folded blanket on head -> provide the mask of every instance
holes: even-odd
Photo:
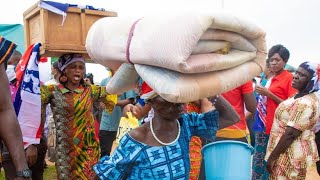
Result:
[[[90,57],[96,62],[105,66],[112,67],[118,67],[122,64],[127,62],[132,63],[139,76],[144,80],[161,96],[167,100],[173,102],[187,102],[217,94],[230,90],[248,81],[261,72],[264,66],[266,53],[265,40],[265,32],[258,27],[248,22],[233,16],[220,14],[210,15],[184,14],[180,15],[167,17],[163,16],[148,17],[144,17],[140,19],[124,18],[117,17],[113,18],[104,18],[97,21],[88,32],[86,44],[87,51]],[[131,73],[126,75],[124,70],[118,71],[108,85],[108,91],[111,93],[119,93],[133,86],[129,83],[124,84],[115,79],[124,79],[132,77],[132,67],[125,65],[120,68],[129,68]],[[136,82],[136,77],[132,82]]]

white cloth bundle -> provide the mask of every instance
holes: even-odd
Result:
[[[260,28],[248,22],[233,16],[220,14],[210,15],[184,14],[175,16],[157,16],[144,17],[140,19],[124,18],[117,17],[100,19],[90,29],[87,36],[86,46],[89,56],[97,63],[113,68],[127,62],[133,63],[138,75],[144,80],[161,96],[167,100],[173,102],[187,102],[214,95],[230,90],[248,81],[261,72],[264,66],[266,57],[265,34]],[[121,79],[132,78],[132,73],[125,74],[127,68],[132,69],[132,67],[125,65],[115,75],[108,85],[107,88],[110,93],[121,93],[125,90],[132,88],[132,84],[128,83],[122,83],[115,79]],[[136,75],[132,82],[133,84],[136,80]],[[220,53],[227,51],[229,53]]]

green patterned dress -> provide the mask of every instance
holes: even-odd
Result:
[[[117,102],[117,95],[109,95],[104,87],[94,85],[88,86],[80,86],[72,92],[61,84],[55,85],[41,86],[42,117],[45,117],[45,106],[50,103],[56,127],[56,162],[58,178],[62,180],[67,179],[80,179],[85,180],[94,177],[94,173],[92,168],[98,161],[100,152],[98,139],[96,139],[94,126],[93,103],[95,101],[100,101],[104,103],[108,112],[112,112],[113,108]]]

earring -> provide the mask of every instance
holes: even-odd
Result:
[[[62,75],[59,79],[60,82],[63,83],[67,82],[68,79],[67,78],[65,75]]]

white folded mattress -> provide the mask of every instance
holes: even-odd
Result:
[[[250,80],[261,72],[265,64],[266,55],[265,32],[257,26],[246,21],[230,15],[218,14],[207,15],[191,14],[181,14],[174,16],[148,16],[138,19],[123,17],[109,17],[98,20],[90,29],[87,36],[86,44],[86,48],[89,55],[95,62],[111,68],[116,68],[125,63],[133,64],[122,66],[107,86],[108,92],[120,94],[136,85],[138,75],[151,86],[160,95],[167,100],[173,102],[187,102],[214,95],[230,90]],[[131,73],[126,73],[128,68]]]

